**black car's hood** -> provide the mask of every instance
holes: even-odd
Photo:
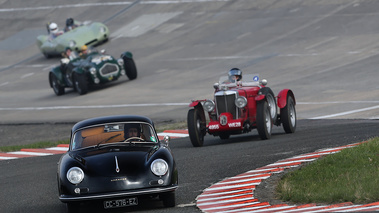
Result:
[[[151,146],[129,145],[124,145],[122,146],[112,146],[102,147],[90,149],[84,152],[74,153],[70,156],[82,164],[86,171],[91,173],[91,176],[121,176],[125,175],[130,176],[136,176],[145,172],[150,165],[152,160],[151,157],[160,147],[156,145]]]

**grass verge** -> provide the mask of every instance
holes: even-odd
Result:
[[[45,148],[54,147],[60,144],[69,144],[69,140],[61,140],[55,142],[47,141],[32,143],[33,144],[22,145],[6,146],[0,147],[0,152],[7,152],[18,151],[22,149],[28,149]],[[180,122],[172,123],[165,123],[155,124],[157,133],[162,132],[165,130],[182,129],[187,129],[187,123],[184,121]]]
[[[279,199],[295,203],[318,203],[329,204],[347,202],[351,202],[357,204],[375,202],[379,200],[379,138],[377,137],[364,143],[352,148],[347,148],[338,153],[326,156],[297,170],[287,173],[281,180],[277,186],[276,191]]]
[[[62,140],[54,142],[47,141],[34,143],[32,144],[22,145],[6,146],[0,147],[0,152],[6,152],[19,151],[19,150],[28,148],[31,149],[43,148],[54,147],[60,144],[68,144],[69,142],[69,140]]]

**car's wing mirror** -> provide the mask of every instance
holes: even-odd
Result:
[[[163,139],[163,145],[167,147],[169,146],[169,141],[171,140],[170,136],[166,135],[165,135]]]

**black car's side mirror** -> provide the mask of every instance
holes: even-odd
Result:
[[[169,146],[170,136],[166,135],[165,135],[163,139],[163,140],[162,144],[167,147]]]

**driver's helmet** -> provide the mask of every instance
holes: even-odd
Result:
[[[49,29],[51,33],[57,33],[59,31],[58,26],[57,24],[53,22],[53,24],[52,22],[49,26]]]
[[[124,131],[125,139],[129,138],[130,137],[140,137],[141,131],[141,124],[135,123],[126,123],[124,126]],[[131,135],[130,134],[134,133],[136,134]]]
[[[66,21],[66,26],[69,27],[74,25],[74,21],[73,18],[68,18]]]
[[[242,80],[242,71],[238,68],[232,68],[228,73],[229,81],[233,83],[237,80],[238,81]]]

